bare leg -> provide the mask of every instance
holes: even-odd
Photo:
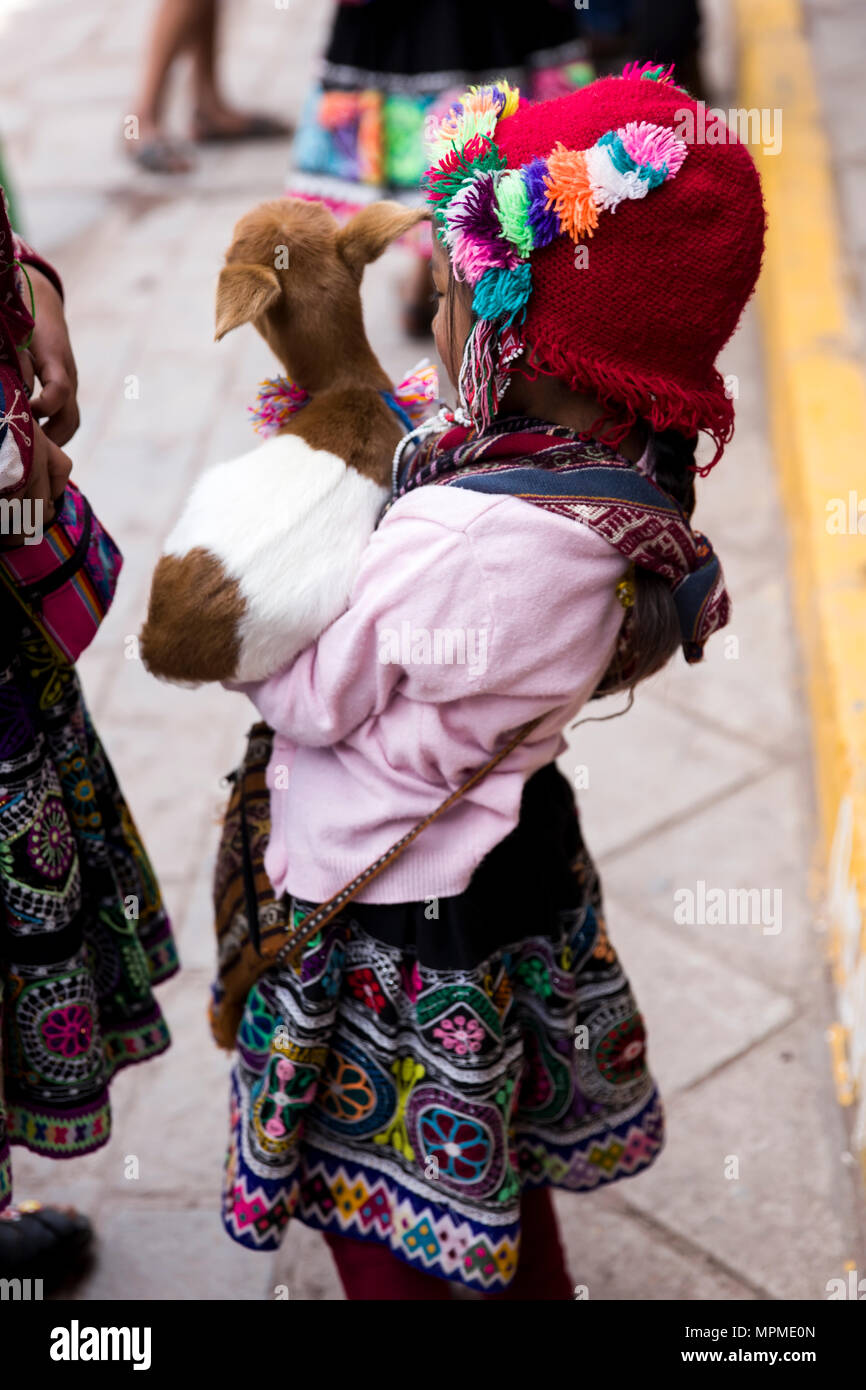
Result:
[[[161,0],[155,18],[147,53],[136,109],[139,121],[140,148],[158,148],[163,156],[162,168],[167,172],[181,172],[190,168],[191,163],[176,146],[166,139],[162,123],[168,75],[178,56],[196,43],[197,33],[202,25],[202,9],[208,7],[213,8],[213,0],[163,0]],[[140,153],[134,146],[129,152],[134,156]]]
[[[195,112],[210,121],[230,112],[220,92],[216,73],[218,17],[216,0],[204,0],[204,15],[197,31],[193,59],[193,99]]]
[[[194,103],[193,136],[198,139],[265,138],[287,134],[287,126],[268,117],[235,110],[222,98],[216,73],[217,53],[218,0],[161,0],[155,18],[138,101],[139,139],[130,143],[130,153],[144,168],[167,173],[185,172],[192,167],[192,162],[181,146],[167,137],[163,125],[164,102],[169,73],[178,57],[185,52],[191,53]]]
[[[219,0],[197,0],[200,16],[195,28],[193,47],[193,136],[197,139],[223,139],[237,137],[265,138],[288,134],[288,127],[272,118],[239,110],[228,103],[221,92],[217,71]]]

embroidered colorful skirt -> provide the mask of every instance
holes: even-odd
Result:
[[[569,861],[559,876],[549,836],[528,833],[527,794],[518,830],[489,855],[461,897],[391,907],[355,906],[308,945],[299,970],[271,968],[250,992],[237,1039],[223,1215],[228,1234],[250,1249],[274,1250],[293,1216],[309,1226],[387,1245],[395,1254],[424,1270],[489,1292],[505,1287],[515,1272],[520,1240],[519,1197],[523,1186],[548,1185],[585,1192],[641,1171],[653,1162],[663,1144],[663,1108],[647,1064],[644,1025],[625,976],[605,931],[597,875],[581,841],[570,787],[551,766],[528,782],[529,801],[570,801],[570,829],[558,842]],[[513,858],[537,841],[537,883],[528,861]],[[303,916],[313,905],[295,900],[292,911]]]
[[[574,10],[541,0],[528,27],[524,10],[477,0],[469,7],[459,0],[427,0],[417,7],[392,0],[373,0],[367,4],[339,4],[330,41],[315,85],[309,94],[296,135],[293,158],[297,170],[312,178],[290,176],[288,192],[322,196],[337,207],[357,205],[366,190],[370,197],[407,189],[415,195],[427,162],[424,153],[424,127],[430,112],[458,97],[470,83],[507,77],[536,99],[556,96],[592,80],[595,72],[584,60]]]
[[[0,997],[2,1084],[0,1095],[0,1210],[11,1200],[10,1143],[56,1159],[74,1157],[105,1145],[110,1135],[109,1081],[120,1068],[163,1052],[169,1043],[168,1031],[151,989],[178,969],[175,948],[156,880],[114,775],[89,718],[74,669],[60,661],[37,632],[19,626],[16,614],[4,609],[0,677]]]

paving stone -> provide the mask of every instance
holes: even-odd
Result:
[[[634,916],[609,897],[605,917],[613,941],[645,1019],[648,1032],[649,1064],[664,1098],[693,1085],[791,1018],[795,1007],[789,999],[695,946],[673,938],[644,917]],[[676,1000],[676,1007],[666,1007],[666,1002]]]
[[[861,160],[866,154],[866,135],[861,121],[849,119],[852,109],[857,109],[862,99],[862,63],[859,59],[850,70],[834,73],[832,81],[823,84],[821,90],[821,104],[826,117],[833,130],[832,153],[838,161]]]
[[[213,1043],[207,1020],[210,977],[198,971],[186,970],[160,988],[159,1001],[172,1035],[172,1049],[141,1067],[128,1069],[117,1077],[118,1100],[110,1158],[101,1168],[105,1193],[130,1203],[172,1195],[175,1204],[204,1209],[218,1217],[223,1165],[227,1138],[230,1057]],[[138,1159],[140,1177],[133,1181],[125,1176],[125,1160],[131,1155]]]
[[[805,694],[788,599],[790,590],[785,576],[773,570],[742,592],[729,580],[733,609],[730,623],[718,639],[709,643],[701,666],[692,668],[677,660],[656,678],[646,695],[668,707],[677,707],[690,716],[702,716],[719,728],[741,735],[745,740],[783,757],[808,747],[810,733],[805,718]]]
[[[145,685],[153,680],[137,662],[125,663],[112,688],[112,703],[129,704],[119,721],[106,717],[99,723],[111,758],[122,785],[143,790],[138,800],[130,796],[135,818],[158,872],[180,875],[191,884],[202,847],[223,806],[226,793],[220,779],[238,762],[244,733],[252,721],[252,709],[240,695],[233,696],[233,705],[218,718],[209,718],[207,712],[224,692],[208,690],[196,704],[195,692],[160,684],[150,693]],[[147,712],[140,720],[131,719],[129,712],[141,699]]]
[[[113,1138],[106,1147],[93,1154],[79,1157],[69,1162],[59,1162],[33,1154],[19,1146],[13,1146],[11,1152],[15,1200],[37,1199],[45,1203],[74,1207],[89,1216],[94,1225],[98,1224],[104,1205],[104,1176],[106,1169],[115,1165],[117,1152]],[[116,1097],[112,1096],[112,1104],[115,1109]]]
[[[668,818],[685,816],[696,806],[710,801],[745,779],[759,775],[766,765],[765,756],[737,740],[728,738],[673,709],[638,694],[634,707],[624,720],[588,723],[568,732],[569,749],[560,760],[563,770],[576,786],[583,828],[591,852],[598,857],[628,845]],[[625,706],[625,697],[616,696],[581,711],[579,718],[608,713]]]
[[[764,420],[766,398],[758,318],[754,312],[746,312],[736,336],[721,355],[720,370],[725,380],[737,379],[735,442],[708,475],[698,481],[695,524],[707,533],[726,567],[730,554],[759,557],[762,563],[772,555],[780,572],[784,572],[785,536],[782,511],[773,471],[774,466]],[[703,438],[698,449],[698,463],[708,465],[714,452],[711,443]]]
[[[27,165],[27,177],[35,187],[49,186],[79,192],[83,189],[91,191],[106,187],[121,187],[134,175],[122,150],[122,114],[109,103],[104,109],[88,107],[47,112],[37,128],[31,133]],[[81,150],[90,150],[91,159],[81,160]]]
[[[214,826],[200,857],[200,863],[190,884],[189,875],[183,881],[168,880],[164,886],[166,901],[172,901],[175,884],[183,904],[180,914],[173,915],[179,934],[179,941],[185,967],[202,971],[210,978],[216,973],[216,958],[212,888],[213,871],[218,840],[218,827]]]
[[[807,28],[832,167],[841,214],[842,260],[849,300],[849,314],[854,326],[856,350],[862,359],[866,353],[866,266],[863,261],[866,248],[866,184],[863,177],[866,160],[866,135],[861,117],[863,59],[866,54],[866,32],[864,28],[862,6],[855,0],[807,0]]]
[[[856,1263],[862,1237],[846,1212],[850,1178],[842,1157],[846,1147],[841,1114],[833,1098],[829,1061],[820,1007],[816,1007],[693,1090],[672,1098],[668,1105],[668,1145],[654,1167],[630,1183],[623,1199],[657,1222],[687,1238],[776,1298],[815,1299],[825,1298],[827,1280],[842,1275],[848,1259]]]
[[[87,106],[97,103],[111,103],[110,110],[112,115],[129,101],[128,74],[114,63],[87,61],[87,82],[82,81],[80,41],[73,40],[76,50],[69,53],[68,63],[63,68],[59,67],[30,81],[29,92],[31,99],[44,107],[60,105],[65,113],[76,105]]]
[[[859,71],[862,75],[863,65],[866,60],[866,30],[862,22],[862,7],[859,11],[853,6],[836,7],[827,6],[812,12],[810,17],[809,32],[810,43],[814,59],[823,78],[831,85],[841,77]]]
[[[331,1256],[322,1234],[305,1226],[298,1221],[290,1225],[280,1249],[275,1256],[272,1277],[275,1285],[287,1288],[290,1300],[345,1301],[345,1297]]]
[[[73,55],[79,55],[83,46],[93,40],[102,27],[105,17],[96,7],[80,6],[72,7],[60,0],[39,0],[38,5],[17,3],[5,8],[11,11],[11,20],[15,27],[15,38],[21,45],[21,52],[30,52],[38,56],[40,66],[50,64],[61,72]]]
[[[124,1209],[109,1206],[100,1212],[96,1258],[90,1275],[62,1296],[70,1301],[212,1300],[245,1301],[272,1298],[271,1255],[243,1248],[224,1234],[216,1211],[166,1209],[149,1203],[138,1203]]]
[[[717,800],[714,804],[601,864],[614,940],[618,943],[618,910],[620,901],[629,906],[639,921],[657,921],[673,939],[681,941],[753,978],[791,995],[809,994],[820,959],[821,939],[816,933],[814,907],[808,892],[806,870],[811,860],[812,806],[806,771],[799,765],[778,768],[739,792]],[[764,888],[781,893],[781,931],[765,932],[762,925],[722,925],[677,923],[675,892],[686,887],[696,892],[699,880],[710,888]]]
[[[652,1301],[753,1300],[756,1293],[725,1271],[701,1250],[690,1250],[685,1242],[678,1244],[642,1221],[640,1215],[623,1209],[619,1198],[610,1193],[577,1194],[555,1193],[554,1200],[569,1270],[581,1300]]]
[[[26,200],[26,219],[17,230],[50,261],[54,257],[56,249],[72,240],[88,235],[106,214],[107,202],[100,189],[87,192],[72,190],[58,194],[54,189],[30,193]],[[9,129],[4,111],[4,136]],[[76,338],[76,351],[81,352]]]
[[[123,12],[121,22],[104,23],[95,41],[96,52],[101,55],[108,55],[118,60],[126,59],[125,67],[128,71],[140,61],[142,51],[152,20],[152,12],[143,6],[125,6]]]

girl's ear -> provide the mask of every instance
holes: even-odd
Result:
[[[269,267],[255,264],[231,263],[221,268],[216,295],[216,317],[215,340],[218,341],[234,328],[258,318],[274,303],[281,291],[280,281],[275,270]]]
[[[390,243],[423,220],[429,220],[430,214],[426,208],[408,208],[392,201],[379,201],[366,206],[351,218],[337,233],[337,249],[343,260],[359,278],[365,265],[379,257]]]

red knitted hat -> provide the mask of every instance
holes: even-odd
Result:
[[[496,325],[494,372],[513,358],[511,370],[555,375],[575,390],[591,391],[624,422],[642,418],[656,429],[675,428],[689,437],[704,429],[714,438],[719,456],[733,429],[733,406],[714,361],[734,330],[759,274],[764,238],[764,211],[758,174],[748,150],[724,127],[701,122],[697,103],[657,70],[652,75],[635,67],[627,75],[600,79],[569,95],[538,104],[519,103],[505,84],[467,94],[437,131],[438,161],[425,177],[439,234],[449,247],[455,274],[473,283],[476,317]],[[482,214],[487,180],[502,242],[486,237]],[[498,112],[492,121],[483,114],[486,92]],[[718,143],[694,139],[704,133]]]

